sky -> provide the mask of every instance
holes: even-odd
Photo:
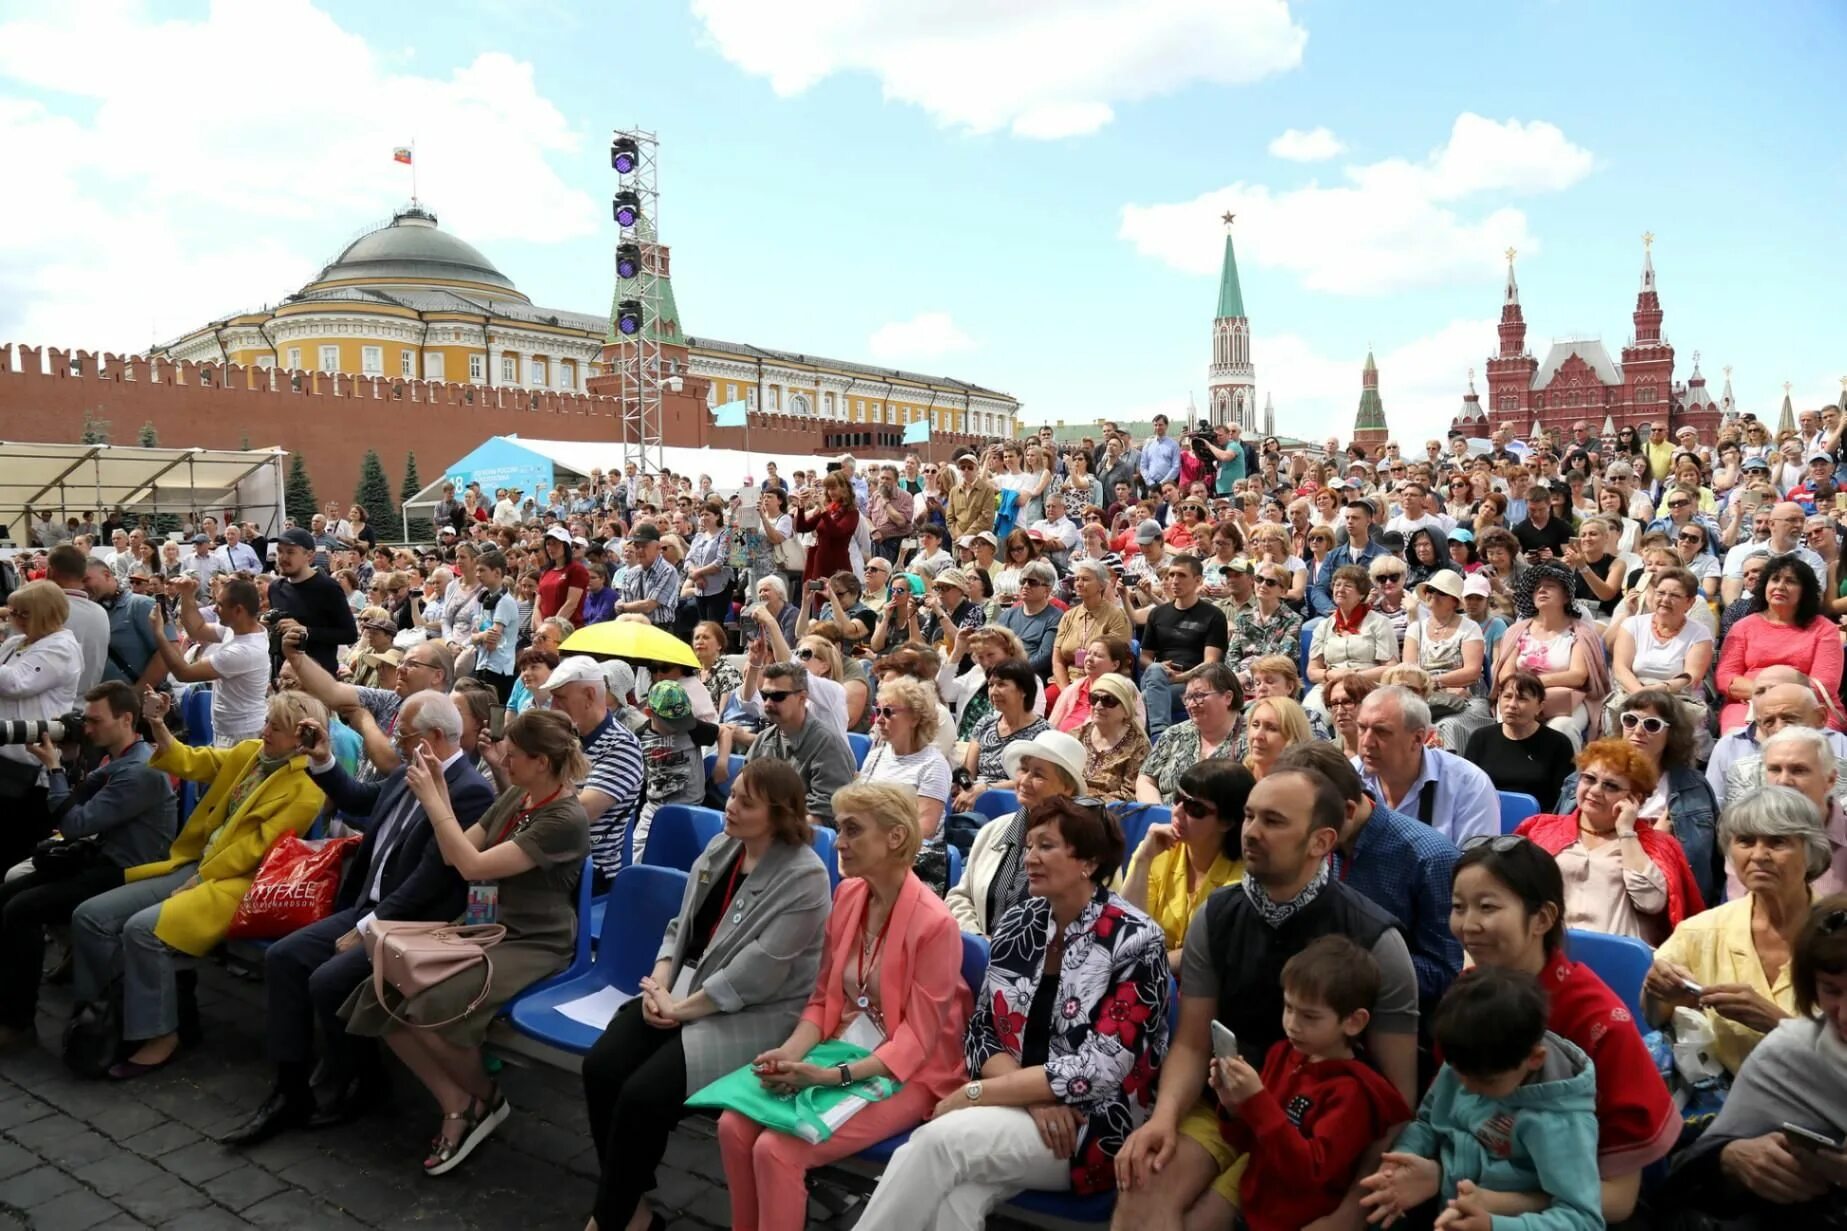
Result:
[[[606,313],[612,290],[610,131],[635,126],[660,134],[661,213],[684,328],[693,334],[953,376],[1013,393],[1030,422],[1091,422],[1203,406],[1224,230],[1218,216],[1231,209],[1260,400],[1274,398],[1279,431],[1310,438],[1349,431],[1370,346],[1393,435],[1408,440],[1443,429],[1493,348],[1507,248],[1514,247],[1531,348],[1542,357],[1553,338],[1599,336],[1615,355],[1629,336],[1646,231],[1680,380],[1697,352],[1715,396],[1729,364],[1739,407],[1773,418],[1788,381],[1798,407],[1835,400],[1846,372],[1842,202],[1847,199],[1847,94],[1839,86],[1847,7],[1830,0],[1781,0],[1752,14],[1705,0],[1380,4],[1354,0],[790,0],[472,0],[381,5],[333,0],[0,0],[0,126],[12,173],[0,203],[0,341],[129,352],[285,296],[411,195],[391,148],[415,141],[419,196],[452,232],[481,248],[537,305]]]

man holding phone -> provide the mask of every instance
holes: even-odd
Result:
[[[514,681],[514,669],[517,652],[518,604],[505,585],[509,564],[502,554],[490,551],[480,556],[476,563],[476,579],[483,589],[477,609],[476,629],[469,635],[469,644],[474,648],[475,658],[472,674],[493,688],[502,707],[506,706]]]

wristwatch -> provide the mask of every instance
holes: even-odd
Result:
[[[839,1083],[843,1086],[850,1085],[854,1080],[850,1071],[850,1065],[847,1063],[841,1063],[836,1066],[841,1079]]]
[[[968,1083],[965,1087],[965,1096],[971,1104],[980,1102],[984,1085],[979,1079]]]

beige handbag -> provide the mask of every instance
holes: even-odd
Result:
[[[507,928],[499,923],[467,926],[417,921],[374,921],[365,935],[365,947],[372,964],[374,995],[386,1013],[402,1025],[431,1030],[462,1020],[484,1003],[491,991],[493,970],[487,951],[506,937]],[[478,964],[485,966],[485,976],[479,995],[459,1014],[440,1022],[411,1022],[392,1009],[385,996],[388,985],[405,1001]]]

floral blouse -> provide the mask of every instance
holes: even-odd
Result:
[[[1161,736],[1139,772],[1145,774],[1155,783],[1165,802],[1172,803],[1177,792],[1179,779],[1188,769],[1201,760],[1201,739],[1196,725],[1189,719],[1170,726]],[[1237,746],[1242,742],[1242,720],[1241,716],[1236,728],[1214,751],[1210,759],[1238,758]]]
[[[1232,625],[1225,661],[1236,669],[1246,670],[1255,658],[1273,655],[1281,655],[1294,659],[1298,657],[1302,615],[1285,604],[1279,603],[1274,614],[1266,620],[1255,607],[1240,612]]]
[[[1073,1191],[1087,1196],[1114,1187],[1114,1159],[1128,1134],[1145,1122],[1153,1107],[1158,1069],[1167,1049],[1171,981],[1163,932],[1147,915],[1101,887],[1076,920],[1065,929],[1056,1000],[1052,1006],[1044,1069],[1054,1097],[1084,1117],[1070,1164]],[[991,960],[964,1039],[970,1075],[979,1075],[987,1059],[1002,1053],[1021,1059],[1028,1015],[1042,979],[1053,926],[1050,901],[1036,896],[1006,912],[991,931]]]
[[[1087,720],[1071,733],[1084,747],[1086,760],[1085,775],[1087,790],[1093,796],[1106,802],[1133,801],[1136,779],[1151,750],[1145,731],[1138,723],[1130,722],[1123,735],[1111,749],[1099,752],[1094,745],[1093,723]]]

